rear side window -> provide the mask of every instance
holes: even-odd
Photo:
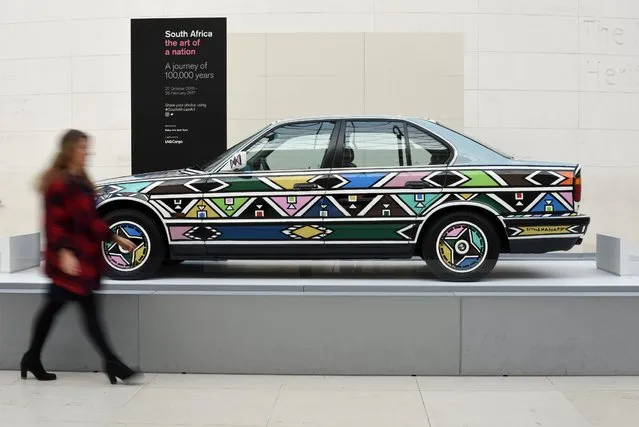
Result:
[[[410,164],[414,166],[423,166],[442,165],[446,163],[450,157],[450,151],[448,147],[427,133],[411,125],[408,125],[408,144],[410,152]]]
[[[427,133],[412,125],[406,126],[403,121],[371,120],[367,121],[346,121],[345,140],[342,167],[347,168],[363,168],[442,165],[448,161],[450,154],[448,147]]]
[[[404,132],[404,124],[399,121],[348,121],[346,125],[343,167],[347,168],[352,167],[394,167],[406,165],[406,144]]]

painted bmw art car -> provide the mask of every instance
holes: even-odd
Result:
[[[143,174],[98,182],[97,209],[116,233],[126,236],[137,244],[136,250],[127,252],[114,243],[105,243],[103,249],[109,276],[118,279],[140,279],[152,277],[163,264],[175,264],[184,260],[223,259],[395,259],[421,256],[438,279],[454,281],[476,281],[492,271],[501,253],[539,253],[565,251],[581,243],[591,219],[578,213],[581,196],[581,167],[577,164],[517,160],[429,119],[398,116],[359,116],[355,117],[317,117],[275,122],[205,164],[184,169]]]

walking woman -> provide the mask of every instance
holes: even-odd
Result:
[[[30,346],[21,361],[21,377],[25,379],[29,371],[40,381],[51,381],[56,379],[56,375],[45,370],[41,362],[41,352],[55,318],[68,302],[77,302],[82,309],[85,328],[92,342],[99,351],[104,361],[104,371],[113,385],[118,379],[129,380],[138,374],[118,359],[107,342],[98,314],[98,306],[94,291],[99,289],[103,264],[101,246],[103,241],[114,241],[127,251],[136,248],[131,241],[111,233],[107,225],[99,216],[96,209],[94,188],[85,170],[85,161],[88,153],[89,137],[80,130],[68,130],[61,139],[59,151],[52,164],[41,176],[37,187],[44,197],[46,246],[45,271],[51,282],[44,302],[34,322]]]

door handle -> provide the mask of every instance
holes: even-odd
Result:
[[[317,184],[313,183],[295,183],[293,187],[294,190],[308,191],[318,189],[319,187]]]
[[[431,185],[424,181],[409,181],[405,183],[404,187],[407,188],[414,189],[418,189],[429,188],[430,186]]]

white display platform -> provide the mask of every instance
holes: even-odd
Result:
[[[597,269],[595,260],[549,261],[501,261],[486,280],[476,283],[444,283],[435,280],[422,260],[389,262],[244,262],[190,263],[165,270],[157,279],[137,282],[105,282],[104,305],[107,328],[123,358],[149,372],[172,372],[256,374],[446,375],[639,375],[639,277],[620,277]],[[40,304],[42,288],[47,282],[38,269],[0,276],[0,369],[16,369],[27,342],[34,312]],[[100,360],[83,336],[76,309],[65,311],[45,349],[44,358],[47,368],[61,370],[100,370]]]
[[[142,281],[116,281],[105,278],[104,287],[106,291],[149,291],[153,293],[168,291],[187,292],[203,291],[212,292],[235,292],[342,293],[453,292],[598,292],[639,291],[639,277],[629,276],[620,277],[598,269],[595,260],[501,260],[491,274],[483,281],[470,283],[454,283],[437,281],[423,261],[415,259],[408,261],[354,261],[350,262],[320,261],[297,262],[289,261],[250,261],[188,262],[178,266],[168,267],[155,278]],[[41,268],[33,268],[13,274],[0,274],[0,289],[38,290],[48,282]]]

